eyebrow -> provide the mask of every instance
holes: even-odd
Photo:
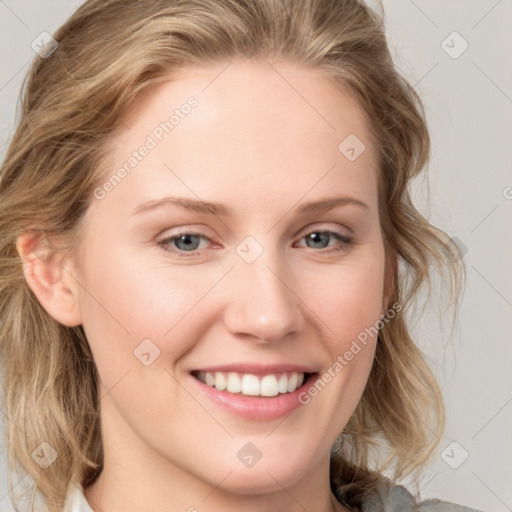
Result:
[[[233,215],[231,209],[225,205],[217,203],[181,197],[168,196],[161,198],[147,201],[137,206],[133,211],[132,216],[138,214],[166,206],[173,205],[201,213],[224,217]],[[333,196],[317,200],[307,202],[295,209],[295,214],[300,215],[304,215],[310,213],[316,213],[325,212],[334,208],[349,205],[353,205],[361,207],[365,209],[369,209],[368,205],[362,201],[356,198],[348,196]]]

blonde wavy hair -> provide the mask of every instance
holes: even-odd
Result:
[[[413,342],[407,320],[408,306],[426,285],[429,291],[432,269],[438,269],[453,301],[459,301],[465,272],[460,253],[447,234],[431,225],[412,204],[409,187],[412,179],[422,172],[430,156],[430,142],[423,106],[415,90],[395,68],[385,39],[384,16],[357,0],[87,0],[53,36],[59,45],[51,55],[34,59],[23,86],[19,124],[5,156],[0,175],[0,349],[3,373],[3,408],[8,419],[5,431],[10,472],[23,470],[33,479],[31,507],[36,494],[42,497],[50,512],[61,510],[70,482],[91,485],[101,472],[103,462],[97,372],[82,326],[68,327],[59,324],[42,307],[24,280],[21,258],[16,249],[17,236],[36,231],[50,240],[60,237],[72,245],[98,179],[107,139],[116,133],[121,117],[146,93],[184,66],[244,59],[284,60],[321,70],[326,77],[355,98],[368,117],[378,155],[379,173],[379,208],[387,261],[394,261],[392,302],[405,306],[380,331],[373,368],[361,400],[343,432],[344,441],[331,458],[331,487],[338,497],[357,507],[367,494],[385,480],[381,473],[391,467],[394,480],[417,472],[429,460],[443,433],[445,417],[440,389],[419,348]],[[56,450],[59,458],[43,471],[30,454],[44,441]],[[384,443],[388,457],[378,463],[372,452]],[[17,507],[9,474],[10,498]]]

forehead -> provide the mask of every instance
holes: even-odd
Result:
[[[222,198],[247,202],[264,200],[272,203],[289,195],[298,200],[305,194],[325,195],[334,188],[342,192],[363,194],[365,202],[376,201],[376,170],[373,144],[366,115],[353,98],[336,86],[319,71],[286,62],[242,61],[186,67],[152,90],[124,118],[125,127],[109,143],[109,160],[104,179],[123,166],[129,173],[114,193],[119,197],[130,194],[142,200],[153,197],[163,185],[173,192],[214,200],[224,190]],[[149,148],[135,163],[133,155],[145,146]],[[131,157],[133,166],[126,165]]]

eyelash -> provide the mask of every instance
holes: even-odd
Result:
[[[171,248],[171,242],[185,235],[191,235],[203,238],[209,241],[209,238],[200,233],[191,231],[184,231],[159,241],[158,244],[165,251],[173,253],[179,257],[184,258],[195,256],[200,252],[200,248],[194,251],[183,251],[174,247]],[[334,231],[318,229],[310,232],[301,237],[300,240],[312,234],[325,234],[332,235],[339,240],[341,244],[331,249],[323,248],[314,252],[319,252],[323,254],[331,254],[339,252],[354,244],[355,242],[353,238]]]

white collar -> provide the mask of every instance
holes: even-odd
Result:
[[[87,501],[83,492],[83,488],[80,484],[72,483],[68,486],[68,491],[63,511],[64,512],[94,512],[90,506]]]

